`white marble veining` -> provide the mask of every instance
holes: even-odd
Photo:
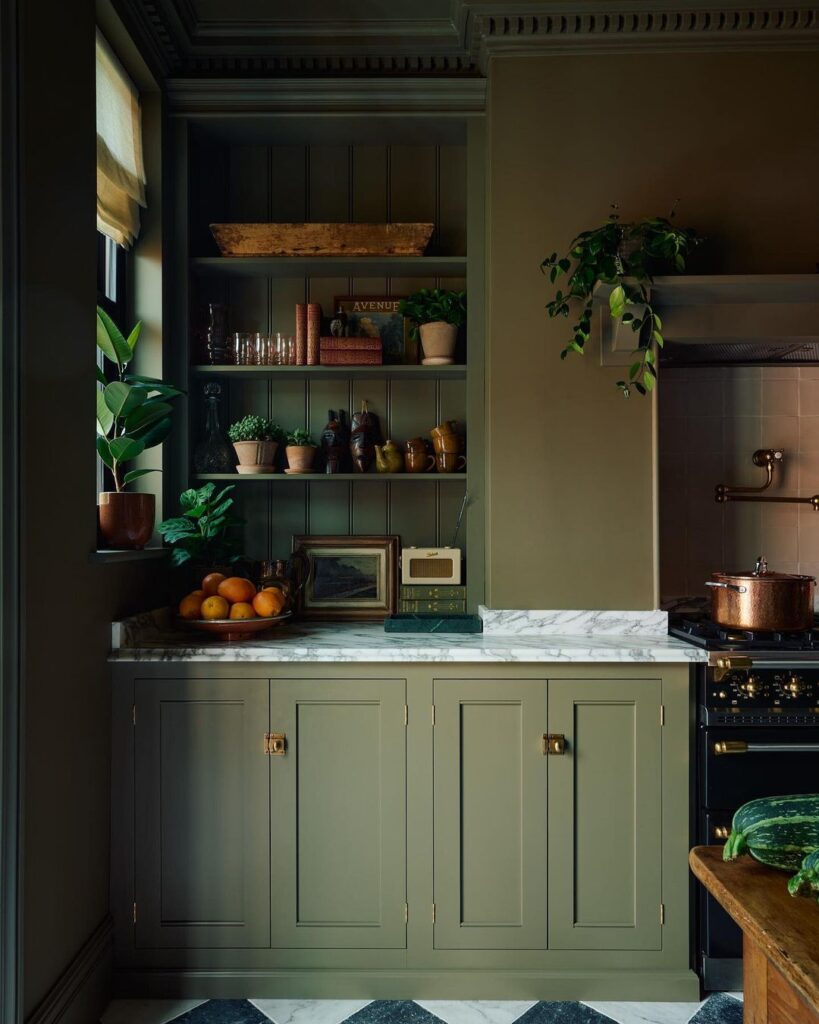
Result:
[[[275,1024],[339,1024],[355,1014],[359,1010],[369,1004],[370,1000],[300,1000],[250,999],[251,1003]]]
[[[447,1024],[514,1024],[531,1007],[535,1005],[535,1001],[434,1001],[418,999],[413,1001]]]
[[[526,636],[609,636],[621,638],[635,635],[643,637],[647,636],[666,637],[668,632],[668,613],[660,610],[641,611],[591,610],[495,610],[481,606],[479,612],[483,621],[484,634]]]
[[[702,1004],[698,1002],[658,1002],[654,1003],[593,1001],[584,1000],[585,1004],[619,1024],[686,1024],[699,1009]]]
[[[231,643],[188,628],[183,631],[160,613],[138,617],[136,626],[129,619],[112,632],[121,642],[111,653],[111,660],[149,662],[177,661],[206,662],[333,663],[356,662],[401,663],[560,662],[615,662],[686,663],[708,660],[706,653],[688,644],[655,633],[601,634],[540,634],[536,636],[512,634],[386,634],[382,624],[288,624],[252,639]]]

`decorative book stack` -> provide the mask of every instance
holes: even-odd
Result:
[[[331,336],[320,338],[320,361],[322,365],[381,365],[383,361],[383,344],[381,338],[361,337],[337,337]]]
[[[428,614],[433,613],[454,614],[463,614],[466,610],[466,587],[462,585],[449,585],[427,586],[414,584],[400,586],[398,611],[402,613],[415,613]]]

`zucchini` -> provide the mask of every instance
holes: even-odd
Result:
[[[819,848],[805,857],[802,863],[801,868],[788,882],[788,890],[792,896],[803,895],[814,895],[819,901]]]
[[[762,863],[785,870],[796,870],[800,868],[805,855],[819,848],[819,794],[759,798],[746,803],[734,815],[731,833],[724,847],[723,856],[725,860],[732,860],[746,851]]]

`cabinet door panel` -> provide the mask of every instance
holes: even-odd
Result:
[[[546,729],[546,685],[543,680],[447,680],[435,682],[434,774],[435,946],[441,949],[546,949],[546,761],[541,752],[541,738]]]
[[[660,682],[656,680],[570,680],[549,682],[549,731],[566,734],[566,756],[549,756],[549,833],[550,947],[558,949],[661,949],[661,774]]]
[[[136,940],[137,947],[264,947],[269,945],[269,759],[264,755],[263,738],[268,726],[269,685],[267,680],[137,680],[136,687],[135,764],[135,890],[137,905]]]
[[[345,948],[404,948],[407,940],[404,913],[406,894],[406,775],[404,709],[406,687],[404,680],[277,680],[272,683],[272,731],[287,734],[287,751],[284,757],[272,757],[272,833],[273,945],[283,947]]]

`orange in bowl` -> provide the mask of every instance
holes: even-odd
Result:
[[[285,600],[283,593],[279,588],[266,588],[256,594],[252,602],[253,608],[260,617],[271,617],[279,615],[284,608]]]
[[[205,576],[202,581],[202,588],[206,596],[212,596],[217,594],[219,585],[226,578],[223,573],[213,572]]]
[[[231,606],[229,614],[230,619],[238,620],[245,619],[252,619],[257,617],[253,605],[247,602],[236,602]]]
[[[218,586],[217,594],[232,604],[239,603],[250,603],[256,592],[254,585],[247,579],[239,577],[228,577],[220,582]]]
[[[224,619],[228,617],[229,607],[227,600],[222,597],[213,595],[205,598],[201,606],[201,618],[210,620],[219,619]]]
[[[204,597],[204,593],[200,590],[186,595],[179,604],[179,616],[185,619],[197,619],[201,617],[201,609]]]

